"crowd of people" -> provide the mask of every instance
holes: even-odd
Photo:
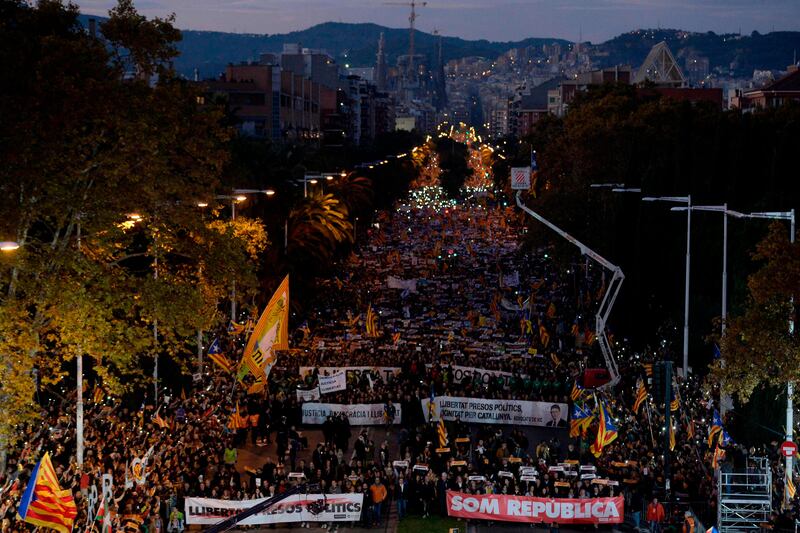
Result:
[[[382,214],[359,249],[342,266],[340,275],[323,283],[315,306],[293,332],[290,353],[280,354],[265,393],[250,395],[230,375],[215,367],[189,391],[132,409],[115,400],[99,397],[86,406],[85,459],[81,469],[75,463],[74,398],[45,405],[42,422],[27,427],[17,446],[8,450],[6,469],[0,475],[0,522],[3,533],[28,529],[14,514],[35,462],[49,450],[63,487],[73,490],[80,513],[75,524],[100,526],[93,519],[105,504],[114,529],[179,532],[186,527],[183,504],[186,496],[241,500],[279,495],[303,480],[314,484],[325,494],[364,493],[363,526],[380,525],[393,505],[398,516],[446,514],[446,490],[477,494],[512,494],[542,497],[587,498],[624,495],[628,519],[633,525],[658,529],[675,519],[679,524],[688,505],[709,524],[716,520],[716,468],[747,468],[749,452],[733,442],[725,442],[723,459],[708,438],[715,404],[694,377],[676,380],[675,445],[669,450],[663,406],[649,400],[634,412],[638,380],[647,381],[651,363],[665,354],[627,350],[619,362],[623,380],[613,389],[590,394],[579,387],[585,370],[604,366],[594,342],[594,313],[605,288],[603,272],[587,263],[564,266],[552,261],[546,248],[534,253],[522,251],[514,210],[482,198],[457,207],[419,204]],[[425,402],[441,396],[539,401],[554,405],[584,402],[591,407],[603,402],[617,427],[616,438],[597,456],[591,452],[599,420],[575,435],[565,423],[528,427],[465,423],[459,419],[445,421],[446,443]],[[363,427],[339,413],[316,425],[303,425],[302,403],[380,404],[384,423]],[[320,375],[354,366],[346,375],[346,389],[314,397]],[[772,449],[776,495],[783,494],[782,473]],[[242,336],[219,339],[232,358]],[[258,464],[244,464],[238,454],[244,447],[261,458]],[[665,492],[665,461],[669,458],[671,491]],[[667,512],[650,511],[653,500],[664,502]],[[777,524],[790,519],[790,510],[774,517]],[[466,376],[457,372],[458,367],[478,370]],[[611,340],[619,354],[625,340]],[[239,424],[229,423],[234,410]]]

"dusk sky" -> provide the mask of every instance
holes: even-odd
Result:
[[[430,0],[427,6],[419,8],[417,28],[429,32],[436,28],[443,34],[470,39],[517,40],[527,37],[559,37],[577,41],[581,30],[584,40],[599,42],[626,31],[639,28],[677,28],[694,31],[741,32],[748,34],[754,30],[764,33],[774,30],[800,30],[800,0]],[[328,21],[353,22],[372,22],[391,27],[407,27],[408,7],[387,5],[385,0],[139,0],[135,5],[146,16],[163,16],[173,12],[177,15],[177,26],[183,29],[211,30],[250,33],[285,33]],[[112,0],[85,0],[78,2],[83,13],[104,14],[116,3]]]

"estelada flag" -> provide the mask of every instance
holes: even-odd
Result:
[[[574,401],[580,400],[584,393],[584,388],[582,387],[575,381],[572,389],[570,395],[571,399]]]
[[[18,517],[26,522],[41,527],[54,529],[62,533],[70,533],[72,529],[74,520],[77,515],[77,509],[70,489],[62,490],[58,483],[57,475],[50,459],[49,453],[46,453],[35,467],[18,507]]]
[[[584,403],[580,403],[576,402],[573,406],[572,418],[570,421],[570,437],[577,437],[588,428],[594,418],[591,412]]]
[[[242,379],[248,369],[255,377],[268,376],[277,359],[276,350],[288,350],[289,278],[288,274],[274,293],[257,323],[248,341],[239,370],[239,378]]]
[[[599,422],[597,436],[595,442],[591,445],[590,450],[597,458],[601,455],[604,447],[612,443],[618,437],[617,428],[613,421],[608,414],[607,409],[601,400],[598,405],[599,413]]]
[[[723,424],[720,416],[717,410],[714,409],[712,417],[712,421],[711,425],[709,429],[708,442],[709,448],[712,444],[714,439],[723,429]]]

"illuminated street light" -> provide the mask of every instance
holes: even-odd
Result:
[[[274,195],[275,191],[271,189],[232,189],[232,195],[216,195],[215,198],[218,199],[230,200],[231,214],[231,219],[232,221],[236,220],[236,203],[247,200],[247,194],[257,194],[262,193],[268,196]],[[231,321],[236,321],[236,284],[234,279],[232,286],[231,299]]]
[[[198,204],[197,202],[197,207],[203,208],[208,207],[208,203],[206,202],[199,202]]]
[[[17,242],[11,241],[3,241],[1,242],[0,243],[0,251],[6,252],[10,252],[18,249],[20,246]]]

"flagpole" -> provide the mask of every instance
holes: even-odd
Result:
[[[651,415],[649,401],[646,406],[647,410],[648,425],[649,427],[651,437],[651,441],[654,449],[656,445],[655,440],[652,429]]]
[[[78,352],[76,358],[76,455],[76,460],[78,468],[83,467],[84,453],[84,416],[83,393],[83,357],[82,346],[78,344],[77,348]],[[80,255],[81,252],[81,230],[80,217],[78,217],[77,228],[77,248]]]

